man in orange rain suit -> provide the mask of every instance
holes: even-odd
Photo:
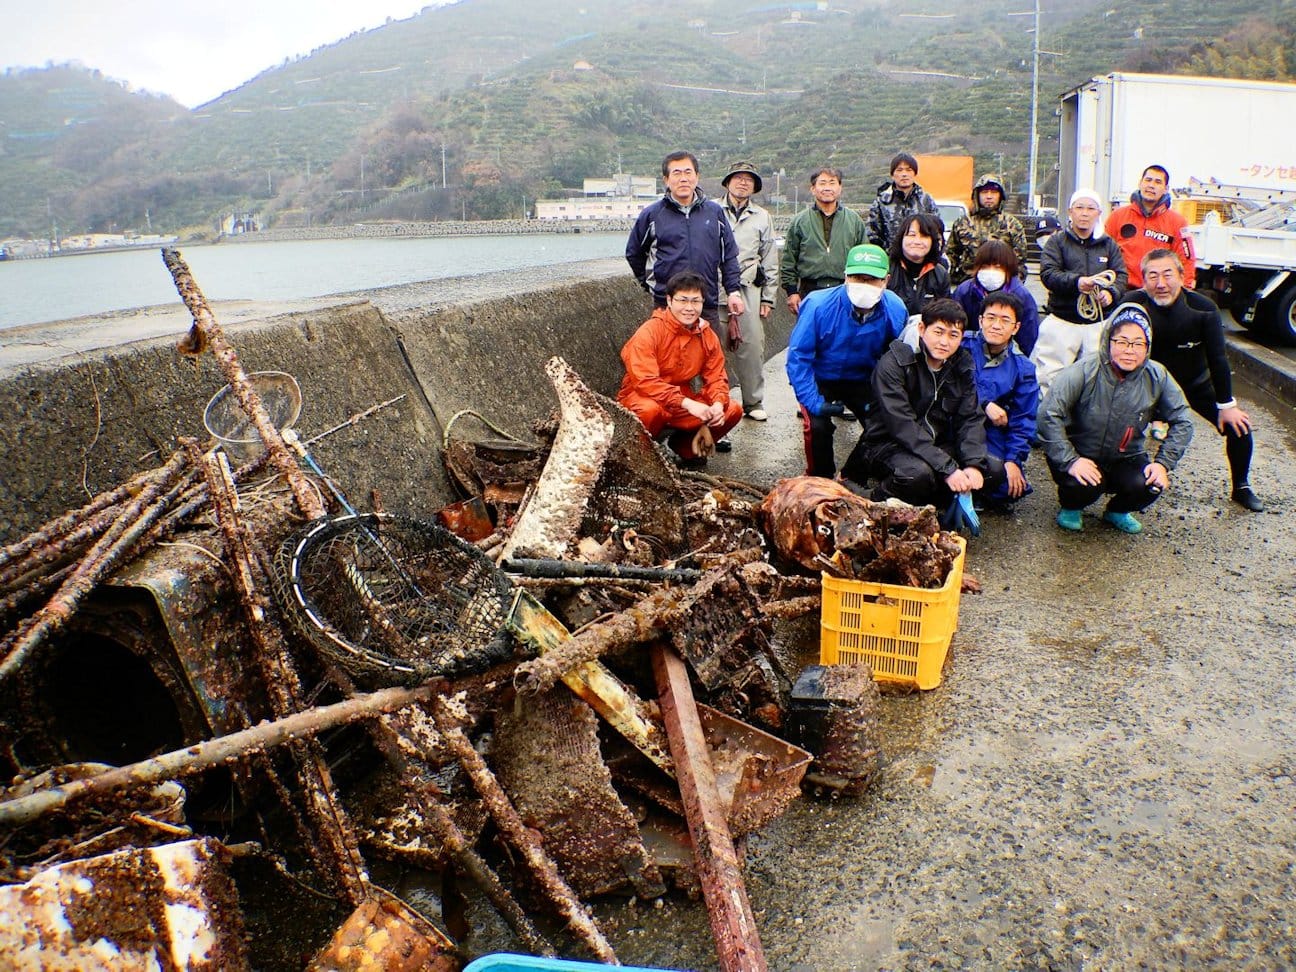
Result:
[[[674,275],[666,285],[666,308],[658,308],[624,345],[620,355],[627,371],[617,395],[618,402],[635,414],[653,438],[673,429],[667,443],[684,461],[704,460],[712,442],[724,437],[743,417],[742,405],[731,399],[724,356],[719,339],[701,313],[705,281],[695,271],[685,270]],[[701,390],[694,391],[693,382],[700,377]],[[710,435],[701,434],[705,427]]]

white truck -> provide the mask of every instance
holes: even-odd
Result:
[[[1290,121],[1296,117],[1296,84],[1180,76],[1117,73],[1095,78],[1062,95],[1060,108],[1059,213],[1075,188],[1092,188],[1112,207],[1128,203],[1147,165],[1158,164],[1168,169],[1175,196],[1201,198],[1206,221],[1192,230],[1197,249],[1198,287],[1229,308],[1239,323],[1262,330],[1284,343],[1296,344],[1296,222],[1296,141]],[[1221,214],[1220,200],[1228,200],[1228,208]]]

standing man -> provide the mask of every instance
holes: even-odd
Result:
[[[718,335],[726,350],[731,376],[741,388],[743,413],[754,421],[765,421],[768,413],[763,409],[765,332],[764,323],[772,311],[779,284],[779,257],[769,212],[751,201],[751,197],[762,190],[762,180],[754,165],[744,161],[732,165],[722,182],[726,192],[723,207],[736,243],[745,312],[739,316],[728,313],[728,307],[720,309],[721,328]]]
[[[908,319],[904,302],[886,287],[889,265],[887,255],[878,247],[864,243],[851,249],[845,261],[846,282],[841,286],[808,294],[789,339],[785,369],[801,409],[807,461],[807,475],[831,478],[836,470],[833,442],[835,429],[833,417],[842,417],[847,407],[862,420],[868,404],[869,383],[875,364],[891,342],[900,336]]]
[[[857,213],[839,205],[842,188],[842,172],[837,168],[823,167],[811,174],[810,186],[815,205],[794,216],[787,233],[781,263],[781,282],[787,294],[787,306],[794,315],[798,314],[801,301],[811,292],[842,285],[847,254],[854,247],[866,241],[865,223]]]
[[[1002,184],[996,175],[987,174],[980,177],[972,191],[971,198],[973,209],[972,214],[959,217],[951,226],[947,251],[950,263],[950,280],[953,287],[972,277],[971,268],[976,252],[980,245],[992,239],[1000,240],[1011,246],[1017,257],[1019,275],[1022,280],[1026,278],[1027,250],[1026,236],[1022,224],[1013,216],[1002,211],[1005,195]]]
[[[1067,226],[1050,236],[1042,248],[1040,262],[1040,280],[1050,293],[1031,358],[1035,364],[1042,398],[1047,396],[1049,384],[1056,373],[1079,358],[1097,351],[1102,331],[1102,321],[1110,307],[1116,305],[1126,288],[1127,274],[1120,248],[1103,233],[1101,200],[1092,189],[1077,189],[1069,201]]]
[[[1130,203],[1113,211],[1106,221],[1106,233],[1120,246],[1128,272],[1130,288],[1138,288],[1144,285],[1141,268],[1144,257],[1153,250],[1166,249],[1178,254],[1183,270],[1183,285],[1191,289],[1195,284],[1195,256],[1185,217],[1171,209],[1171,196],[1168,190],[1168,170],[1161,165],[1152,165],[1143,171],[1138,191],[1130,196]]]
[[[927,213],[939,217],[939,211],[934,201],[916,181],[918,170],[917,160],[909,153],[901,152],[892,159],[890,167],[891,180],[879,186],[878,194],[869,211],[867,235],[870,242],[886,250],[890,249],[899,233],[901,224],[907,216],[919,213]]]
[[[667,191],[662,198],[642,209],[631,231],[626,248],[626,258],[636,279],[652,295],[656,308],[667,307],[666,283],[682,270],[693,270],[704,279],[702,318],[713,324],[718,322],[719,285],[722,281],[729,312],[741,316],[745,309],[739,277],[737,246],[724,211],[718,203],[708,200],[698,188],[699,169],[696,157],[689,152],[677,151],[666,156],[661,166]]]
[[[1252,512],[1263,512],[1263,504],[1249,484],[1249,469],[1254,447],[1249,416],[1239,407],[1231,389],[1231,374],[1225,351],[1223,324],[1214,302],[1186,288],[1187,272],[1178,253],[1167,248],[1153,249],[1142,258],[1141,275],[1145,286],[1126,296],[1126,301],[1139,304],[1147,310],[1154,339],[1152,358],[1164,365],[1183,391],[1191,408],[1213,424],[1224,438],[1232,485],[1231,499]]]

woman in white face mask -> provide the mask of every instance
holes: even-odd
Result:
[[[1035,344],[1039,329],[1039,316],[1038,305],[1018,276],[1019,263],[1015,252],[1009,244],[1001,240],[993,239],[981,244],[977,249],[971,269],[971,276],[957,287],[953,295],[968,314],[968,330],[978,330],[985,297],[989,293],[1001,291],[1014,295],[1022,304],[1021,326],[1014,340],[1024,354],[1029,355]]]

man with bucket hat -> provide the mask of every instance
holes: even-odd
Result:
[[[735,384],[741,389],[743,410],[746,417],[755,421],[766,421],[767,415],[763,407],[765,334],[764,322],[772,312],[779,285],[779,257],[771,218],[767,210],[751,201],[753,195],[762,191],[762,179],[754,164],[747,160],[732,164],[722,181],[725,192],[723,207],[737,245],[740,278],[745,310],[741,315],[731,314],[726,306],[720,309],[720,326],[718,333],[728,361],[731,386]]]
[[[831,478],[836,471],[833,441],[835,427],[832,418],[842,416],[847,408],[861,418],[867,407],[870,377],[879,358],[903,330],[908,318],[904,302],[886,287],[890,262],[881,247],[862,243],[849,250],[844,268],[845,284],[807,294],[801,303],[797,321],[789,340],[786,371],[801,409],[808,475]]]
[[[956,286],[969,278],[976,251],[982,244],[992,239],[1000,240],[1011,246],[1017,257],[1021,279],[1025,280],[1027,260],[1027,243],[1025,231],[1019,220],[1003,211],[1005,192],[999,177],[993,174],[984,174],[977,181],[971,193],[972,213],[956,218],[950,230],[947,252],[950,263],[950,286]]]

